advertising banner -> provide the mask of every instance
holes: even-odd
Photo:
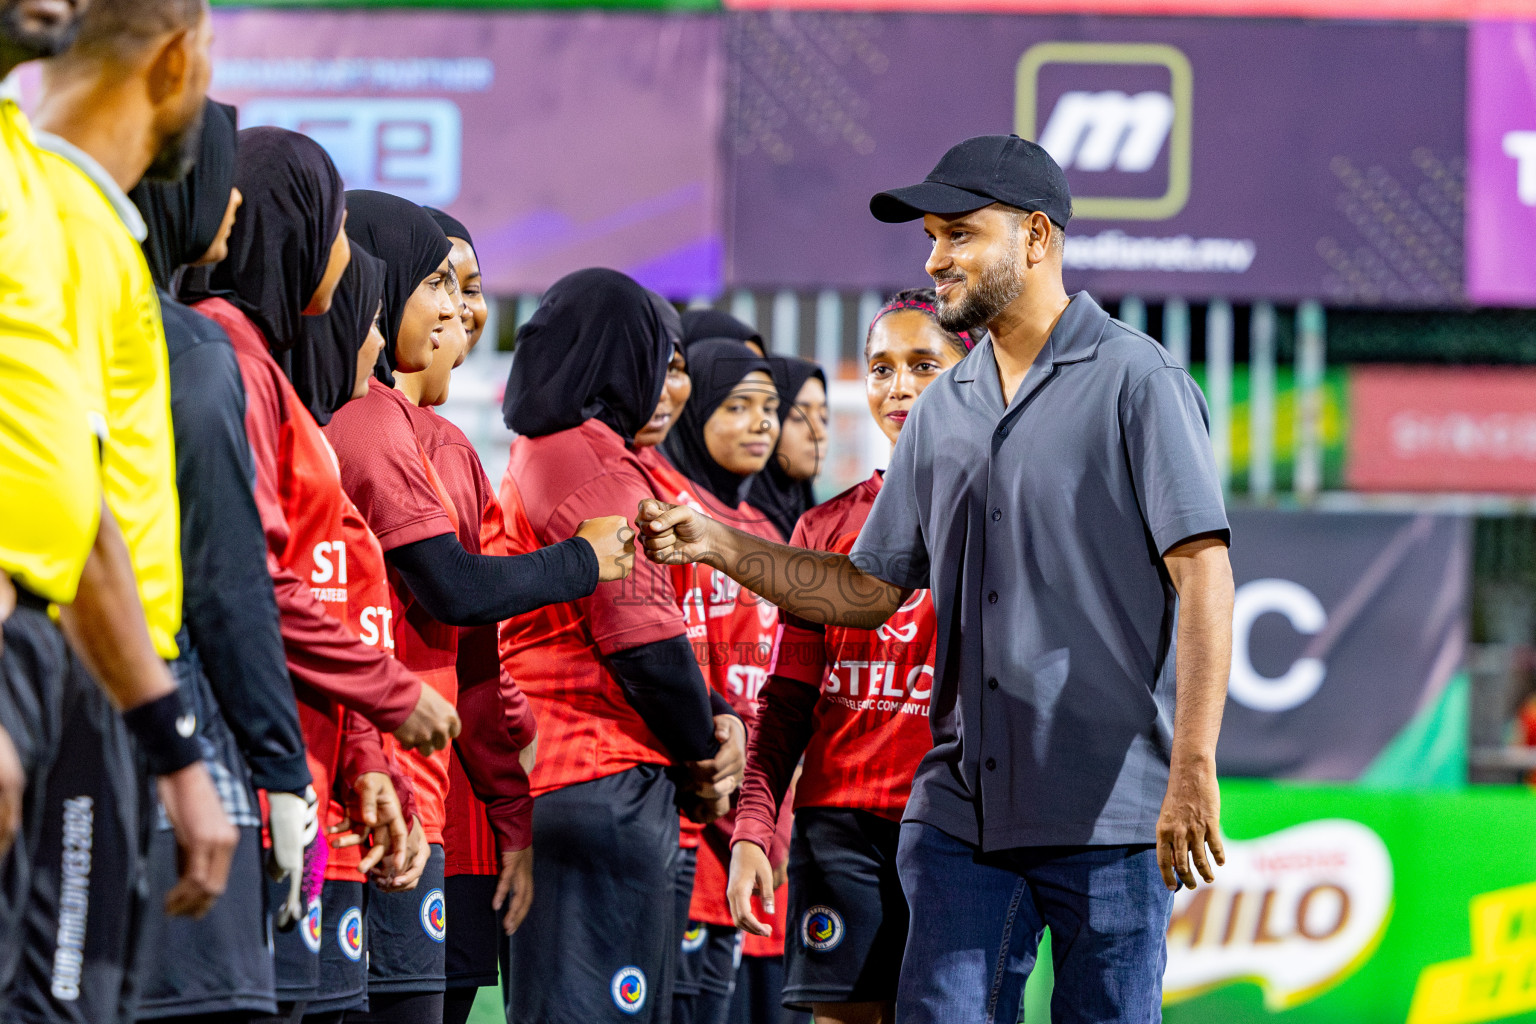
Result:
[[[1069,286],[1105,294],[1180,295],[1428,306],[1461,300],[1462,279],[1466,32],[1462,26],[1261,21],[778,12],[738,14],[728,19],[728,280],[744,285],[805,288],[889,288],[923,283],[928,246],[920,225],[880,225],[867,210],[876,191],[922,180],[946,148],[970,135],[1014,132],[1040,141],[1065,168],[1076,200],[1066,256]]]
[[[473,231],[488,290],[499,293],[540,291],[568,271],[590,266],[619,268],[673,298],[720,290],[722,255],[717,147],[722,69],[721,23],[707,16],[654,17],[603,13],[486,15],[434,12],[217,11],[213,96],[239,105],[241,125],[274,124],[307,133],[327,147],[351,188],[377,188],[449,210]]]
[[[1531,396],[1536,393],[1536,369],[1524,367],[1472,367],[1356,366],[1350,374],[1351,425],[1346,476],[1348,487],[1365,491],[1440,491],[1536,494],[1536,415]]]
[[[1033,14],[1084,13],[1106,15],[1178,15],[1212,17],[1285,17],[1358,19],[1465,20],[1482,17],[1513,17],[1529,13],[1529,0],[725,0],[726,8],[864,11],[912,11]]]
[[[1536,23],[1511,21],[1477,23],[1470,26],[1467,101],[1467,290],[1473,301],[1494,305],[1536,305],[1536,157]]]
[[[1313,1024],[1468,1024],[1536,1020],[1536,795],[1523,789],[1479,788],[1450,793],[1418,794],[1228,781],[1221,787],[1228,862],[1213,886],[1178,893],[1169,930],[1164,1013],[1168,1024],[1239,1024],[1253,1020]]]
[[[1230,512],[1233,535],[1231,555],[1235,584],[1232,666],[1227,704],[1217,756],[1222,775],[1319,780],[1367,780],[1387,784],[1440,784],[1465,781],[1466,692],[1460,672],[1465,644],[1470,542],[1469,522],[1454,516],[1234,509]]]

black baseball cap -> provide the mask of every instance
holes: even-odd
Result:
[[[947,216],[968,212],[997,202],[1030,212],[1042,212],[1059,227],[1065,227],[1072,214],[1071,192],[1062,169],[1043,147],[1014,135],[992,135],[969,138],[949,149],[921,184],[878,193],[870,200],[870,212],[881,222],[898,223],[917,219],[928,213]]]

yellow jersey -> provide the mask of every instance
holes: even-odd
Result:
[[[69,278],[66,243],[60,218],[28,122],[12,99],[0,98],[0,329],[0,570],[43,598],[60,603],[72,602],[98,527],[101,489],[87,403],[79,379],[77,344],[66,327],[64,287]]]
[[[160,656],[170,659],[179,654],[175,638],[181,624],[182,600],[178,498],[175,483],[175,458],[170,410],[168,356],[157,292],[138,241],[146,235],[144,221],[126,195],[94,159],[63,139],[39,132],[37,142],[63,227],[68,266],[65,278],[65,329],[77,339],[85,401],[106,420],[107,436],[102,463],[102,481],[108,507],[119,522],[131,556],[150,636]]]

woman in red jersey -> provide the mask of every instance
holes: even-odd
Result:
[[[255,128],[240,132],[235,181],[245,200],[230,236],[228,257],[212,269],[206,284],[184,295],[226,331],[235,349],[247,392],[246,427],[256,468],[255,494],[264,529],[287,657],[317,793],[329,793],[338,779],[353,802],[361,827],[372,827],[375,846],[361,866],[372,869],[388,851],[394,854],[383,873],[390,878],[405,871],[405,831],[399,799],[389,779],[373,728],[391,731],[402,744],[432,750],[445,745],[459,728],[453,709],[390,656],[388,593],[378,543],[341,489],[334,456],[312,416],[273,356],[306,343],[302,317],[326,313],[351,254],[341,227],[344,215],[340,177],[322,149],[309,138],[279,128]],[[308,911],[296,930],[279,933],[276,949],[279,999],[290,1014],[294,1003],[309,1003],[318,993],[322,917],[319,891],[309,893]],[[352,738],[353,757],[343,759],[344,738]],[[370,726],[347,722],[348,712],[362,716]]]
[[[773,541],[783,539],[768,518],[744,500],[750,485],[767,464],[780,435],[779,397],[768,361],[732,338],[712,338],[695,341],[685,350],[693,393],[662,449],[682,481],[662,496],[667,502],[687,504]],[[708,565],[691,565],[672,568],[697,659],[711,685],[730,702],[751,728],[777,631],[777,610]],[[701,833],[689,917],[689,945],[684,949],[678,1009],[673,1020],[699,1024],[723,1022],[738,964],[738,933],[725,900],[726,874],[732,819],[727,817]]]
[[[603,580],[621,579],[628,571],[622,517],[583,523],[572,539],[517,557],[470,554],[458,541],[459,517],[479,519],[479,509],[458,510],[421,446],[411,417],[416,405],[407,394],[375,378],[363,398],[337,413],[325,430],[339,458],[343,485],[381,541],[389,567],[399,658],[449,701],[457,701],[458,627],[493,623],[549,603],[580,599]],[[447,750],[427,756],[408,755],[404,762],[413,781],[430,858],[419,892],[386,892],[368,902],[369,1010],[359,1021],[439,1024],[444,1010],[446,921],[442,835],[449,771]],[[348,192],[348,235],[359,249],[375,253],[387,263],[381,324],[386,342],[379,378],[429,369],[445,334],[464,337],[447,238],[425,210],[398,197],[368,190]],[[499,715],[481,715],[466,722],[465,730],[490,739],[458,748],[461,758],[488,753],[516,766],[518,757]]]
[[[509,1019],[517,1024],[589,1024],[601,1021],[670,1024],[672,979],[679,939],[673,912],[678,839],[677,803],[702,816],[728,808],[745,732],[722,697],[716,702],[697,668],[669,570],[639,559],[626,584],[599,587],[592,597],[513,619],[502,626],[502,660],[532,703],[539,722],[539,759],[531,775],[534,805],[535,893],[528,921],[510,940],[506,974]],[[597,509],[634,508],[658,492],[633,446],[635,436],[651,422],[666,385],[668,361],[682,332],[676,311],[664,301],[616,271],[593,269],[570,274],[552,286],[519,336],[504,407],[507,424],[518,433],[500,489],[510,549],[528,551]]]
[[[899,825],[916,765],[931,745],[927,703],[932,690],[934,615],[926,590],[917,592],[883,627],[871,632],[787,620],[749,748],[749,763],[732,846],[729,897],[734,920],[750,933],[767,933],[751,907],[751,895],[772,890],[769,849],[785,795],[802,754],[805,764],[795,794],[795,822],[789,869],[791,939],[787,945],[784,1004],[813,1010],[817,1024],[887,1024],[894,1019],[896,986],[907,930],[907,912],[895,865]],[[965,354],[965,340],[938,326],[932,291],[903,291],[877,313],[865,345],[869,410],[893,446],[917,394]],[[883,482],[881,472],[803,515],[791,543],[814,550],[849,551]]]
[[[341,406],[363,395],[384,342],[374,325],[381,302],[385,265],[365,252],[354,250],[328,313],[304,320],[306,344],[297,345],[280,359],[298,397],[322,428]],[[366,969],[360,958],[365,939],[362,909],[365,905],[362,837],[352,832],[344,793],[334,789],[329,795],[328,834],[337,837],[324,868],[319,963],[319,984],[304,1019],[312,1024],[332,1024],[335,1015],[366,1005]],[[402,802],[402,817],[408,829],[417,816],[413,791],[396,754],[383,755],[378,734],[355,714],[349,714],[341,753],[344,767],[360,757],[384,756]],[[418,831],[405,871],[392,882],[380,877],[379,884],[403,887],[415,883],[425,866],[426,851]],[[344,552],[332,552],[339,559]]]
[[[517,930],[532,900],[532,804],[526,775],[535,753],[536,727],[528,700],[500,664],[496,623],[459,629],[457,660],[458,706],[465,721],[501,722],[503,729],[465,729],[451,754],[443,831],[446,911],[451,924],[445,945],[446,991],[443,1024],[465,1024],[479,988],[497,985],[500,935]],[[417,439],[460,515],[458,538],[465,550],[477,554],[506,554],[505,525],[497,495],[472,444],[458,427],[432,410],[448,399],[451,371],[462,362],[484,322],[484,301],[476,311],[469,283],[478,289],[479,270],[467,229],[444,213],[427,209],[454,246],[449,258],[459,282],[460,322],[446,326],[430,367],[415,373],[395,372],[396,388],[415,404],[410,412]],[[457,750],[477,742],[487,747],[461,758]]]

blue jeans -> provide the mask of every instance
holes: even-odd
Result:
[[[1034,965],[1043,928],[1051,927],[1055,978],[1052,1024],[1155,1024],[1161,1020],[1161,989],[1166,957],[1166,933],[1173,897],[1163,884],[1152,846],[1024,848],[985,854],[934,827],[912,822],[902,824],[897,865],[912,917],[898,990],[896,1024],[1016,1024],[1026,980]]]

